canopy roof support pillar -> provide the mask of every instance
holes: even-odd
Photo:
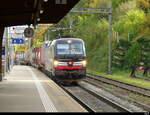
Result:
[[[4,28],[2,27],[0,27],[0,81],[2,81],[2,76],[3,78],[2,73],[2,46],[3,38]]]

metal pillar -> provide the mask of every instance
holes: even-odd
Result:
[[[1,28],[0,26],[0,53],[2,54],[2,44],[3,38],[4,28]],[[1,54],[0,57],[0,81],[2,81],[2,56]]]
[[[112,74],[112,68],[111,70],[112,64],[112,2],[109,2],[108,8],[81,8],[75,9],[75,8],[70,12],[77,13],[94,13],[92,14],[97,13],[95,14],[99,13],[103,13],[108,14],[109,23],[108,34],[108,74]]]
[[[72,31],[73,21],[71,15],[68,15],[69,23],[70,33],[70,35]]]
[[[8,60],[9,62],[8,57],[8,51],[9,53],[8,49],[9,51],[8,46],[8,39],[9,35],[7,34],[9,34],[8,27],[4,29],[6,30],[5,33],[6,31],[5,42],[5,64],[6,72],[5,70],[6,73],[10,70],[8,69],[9,67],[8,68],[9,64]]]
[[[111,65],[112,67],[112,4],[110,1],[109,6],[110,12],[108,13],[109,23],[109,27],[108,38],[109,44],[109,48],[107,49],[109,49],[108,53],[109,51],[108,58],[108,74],[112,74]]]

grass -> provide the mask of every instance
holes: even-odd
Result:
[[[102,85],[106,88],[112,89],[117,88],[115,86],[108,84],[104,84]]]
[[[128,71],[123,72],[125,71],[118,71],[113,74],[114,75],[110,75],[105,73],[98,72],[91,70],[90,71],[88,68],[87,73],[95,74],[96,75],[100,75],[104,77],[111,78],[125,82],[129,82],[128,83],[137,85],[142,87],[149,88],[150,88],[150,81],[142,80],[143,79],[133,78],[129,77],[130,72]]]
[[[140,96],[138,95],[132,94],[134,93],[129,93],[128,97],[138,101],[139,102],[145,103],[146,104],[150,104],[150,101],[148,97],[145,97],[141,95]]]

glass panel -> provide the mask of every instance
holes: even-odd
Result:
[[[57,44],[57,54],[69,54],[69,44]]]
[[[57,53],[58,55],[65,54],[83,54],[84,52],[83,51],[83,47],[82,43],[73,43],[69,44],[57,44]]]
[[[72,44],[71,45],[71,54],[83,54],[83,50],[82,45],[81,43],[74,43]]]

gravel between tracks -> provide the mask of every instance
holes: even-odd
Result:
[[[95,112],[121,112],[111,106],[100,100],[90,94],[82,89],[78,87],[65,87],[66,89],[78,98],[80,98],[80,100],[84,101],[87,105],[91,107]]]
[[[80,86],[81,85],[86,88],[94,91],[99,94],[104,96],[110,99],[111,100],[112,100],[121,105],[127,108],[133,112],[146,112],[146,111],[136,106],[132,103],[130,101],[130,103],[126,100],[124,100],[115,96],[108,92],[96,87],[85,82],[80,82]]]

